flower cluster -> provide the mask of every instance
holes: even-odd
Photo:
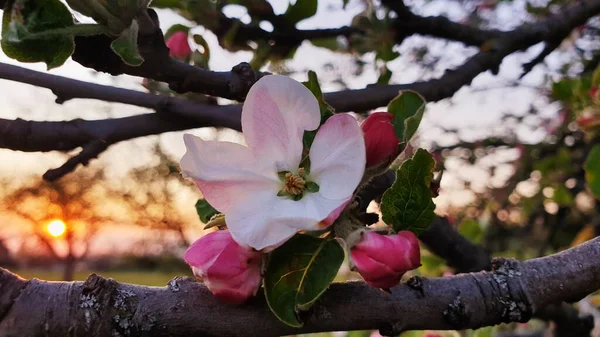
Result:
[[[240,303],[257,292],[261,282],[261,258],[301,231],[326,231],[349,205],[367,167],[374,165],[394,155],[399,144],[388,113],[374,113],[360,126],[351,114],[335,114],[321,125],[321,114],[317,99],[305,86],[285,76],[271,75],[262,78],[252,86],[243,105],[242,114],[242,127],[246,145],[217,141],[206,141],[186,133],[184,140],[187,150],[180,163],[184,176],[193,179],[208,203],[224,215],[227,229],[206,235],[194,243],[185,254],[185,259],[195,273],[216,296],[230,303]],[[357,270],[368,282],[377,287],[388,288],[397,283],[404,272],[419,266],[418,240],[412,233],[404,232],[388,237],[368,232],[350,251]],[[305,148],[304,132],[318,130],[309,149]],[[180,42],[172,40],[172,54]]]

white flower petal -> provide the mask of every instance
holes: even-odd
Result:
[[[274,248],[282,244],[294,235],[298,230],[288,225],[288,222],[281,219],[271,218],[271,209],[241,210],[237,208],[226,214],[225,218],[229,229],[235,241],[243,245],[247,245],[255,249],[260,250]],[[309,219],[289,219],[294,223],[301,221],[312,221]]]
[[[317,193],[308,193],[300,200],[296,201],[277,196],[273,197],[272,194],[261,193],[255,198],[260,199],[260,204],[264,207],[253,209],[249,208],[241,209],[236,207],[226,214],[226,222],[233,237],[238,243],[248,245],[258,250],[276,247],[280,245],[300,230],[321,230],[331,225],[331,221],[326,221],[330,215],[342,205],[347,203],[348,199],[327,199]]]
[[[205,199],[216,209],[221,212],[226,213],[233,208],[246,209],[260,206],[259,199],[254,197],[259,193],[276,194],[280,183],[273,171],[271,177],[264,173],[258,162],[254,159],[250,150],[242,145],[228,142],[206,141],[187,133],[184,138],[187,151],[180,162],[184,177],[192,177],[200,189]]]
[[[244,103],[242,113],[242,128],[247,144],[257,158],[264,158],[276,165],[272,168],[277,171],[295,171],[301,159],[303,146],[302,141],[304,130],[315,130],[320,124],[320,113],[318,103],[313,94],[300,83],[286,76],[269,75],[262,78],[251,87]]]
[[[321,126],[310,149],[310,159],[311,163],[310,178],[320,186],[319,194],[329,199],[348,199],[357,187],[363,177],[365,166],[365,145],[362,132],[355,118],[348,114],[336,114],[327,120],[325,124]]]

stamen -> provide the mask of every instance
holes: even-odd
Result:
[[[286,194],[297,196],[295,195],[300,195],[304,192],[305,188],[306,181],[300,176],[294,175],[290,172],[285,174],[285,184],[283,190]]]

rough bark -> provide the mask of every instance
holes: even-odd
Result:
[[[413,278],[406,283],[393,288],[389,294],[359,282],[333,284],[311,311],[303,315],[306,323],[302,328],[296,329],[284,325],[273,316],[261,295],[241,306],[235,307],[219,303],[203,285],[186,278],[172,280],[167,287],[149,287],[119,283],[92,274],[86,282],[46,282],[35,279],[24,280],[6,270],[0,269],[0,336],[192,336],[245,336],[249,334],[260,336],[274,336],[306,332],[365,329],[379,329],[388,334],[415,329],[463,329],[494,325],[503,322],[526,322],[532,315],[548,305],[562,301],[575,301],[600,288],[600,237],[581,245],[551,256],[521,262],[503,259],[494,260],[494,270],[435,279]]]

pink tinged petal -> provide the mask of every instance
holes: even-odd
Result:
[[[181,31],[173,33],[166,42],[166,45],[169,49],[169,53],[171,57],[183,60],[187,59],[191,54],[191,49],[188,42],[188,33]]]
[[[332,211],[327,217],[319,222],[319,227],[326,228],[333,224],[334,223],[351,200],[350,198],[347,200],[337,208]]]
[[[396,135],[394,127],[392,123],[393,115],[386,112],[375,112],[367,117],[367,119],[362,123],[361,127],[364,133],[364,138],[366,149],[366,161],[367,167],[378,165],[396,154],[398,147],[399,140]]]
[[[357,270],[369,284],[383,288],[388,288],[397,284],[404,273],[420,266],[420,255],[418,239],[412,232],[402,231],[395,235],[384,236],[374,232],[368,232],[364,233],[361,239],[356,245],[351,248],[351,258]]]
[[[322,125],[317,134],[310,150],[310,157],[311,163],[310,178],[320,186],[319,194],[329,199],[349,199],[363,177],[365,166],[365,146],[362,132],[356,120],[349,114],[337,114],[330,118]]]
[[[366,282],[375,287],[387,289],[392,287],[398,284],[403,274],[395,271],[386,265],[374,260],[368,256],[368,254],[359,250],[352,250],[351,255],[352,260],[357,270]]]
[[[246,142],[256,157],[261,158],[267,158],[275,165],[274,169],[278,171],[295,171],[301,159],[303,146],[302,141],[304,130],[315,130],[320,124],[320,112],[317,100],[307,88],[298,82],[286,76],[271,75],[263,77],[251,87],[244,103],[242,111],[242,128]]]
[[[409,265],[414,269],[415,269],[422,265],[420,261],[421,259],[419,241],[415,234],[409,231],[401,231],[397,233],[397,237],[401,237],[408,241],[408,251],[406,255]]]
[[[260,268],[261,262],[261,253],[254,251],[249,247],[240,245],[234,241],[229,231],[219,231],[210,234],[196,241],[185,254],[186,262],[190,263],[195,276],[201,279],[214,295],[225,302],[237,304],[256,294],[261,282]]]
[[[205,235],[194,242],[190,246],[184,254],[184,259],[186,263],[194,267],[206,269],[212,265],[221,252],[231,241],[231,235],[226,231],[217,231]]]
[[[267,191],[276,194],[279,189],[279,182],[274,171],[270,176],[265,173],[264,167],[254,159],[250,150],[242,145],[228,142],[206,141],[192,135],[186,134],[184,139],[187,150],[180,163],[184,176],[193,178],[203,194],[204,198],[218,211],[226,213],[233,207],[251,208],[256,206],[254,197],[256,193]]]

